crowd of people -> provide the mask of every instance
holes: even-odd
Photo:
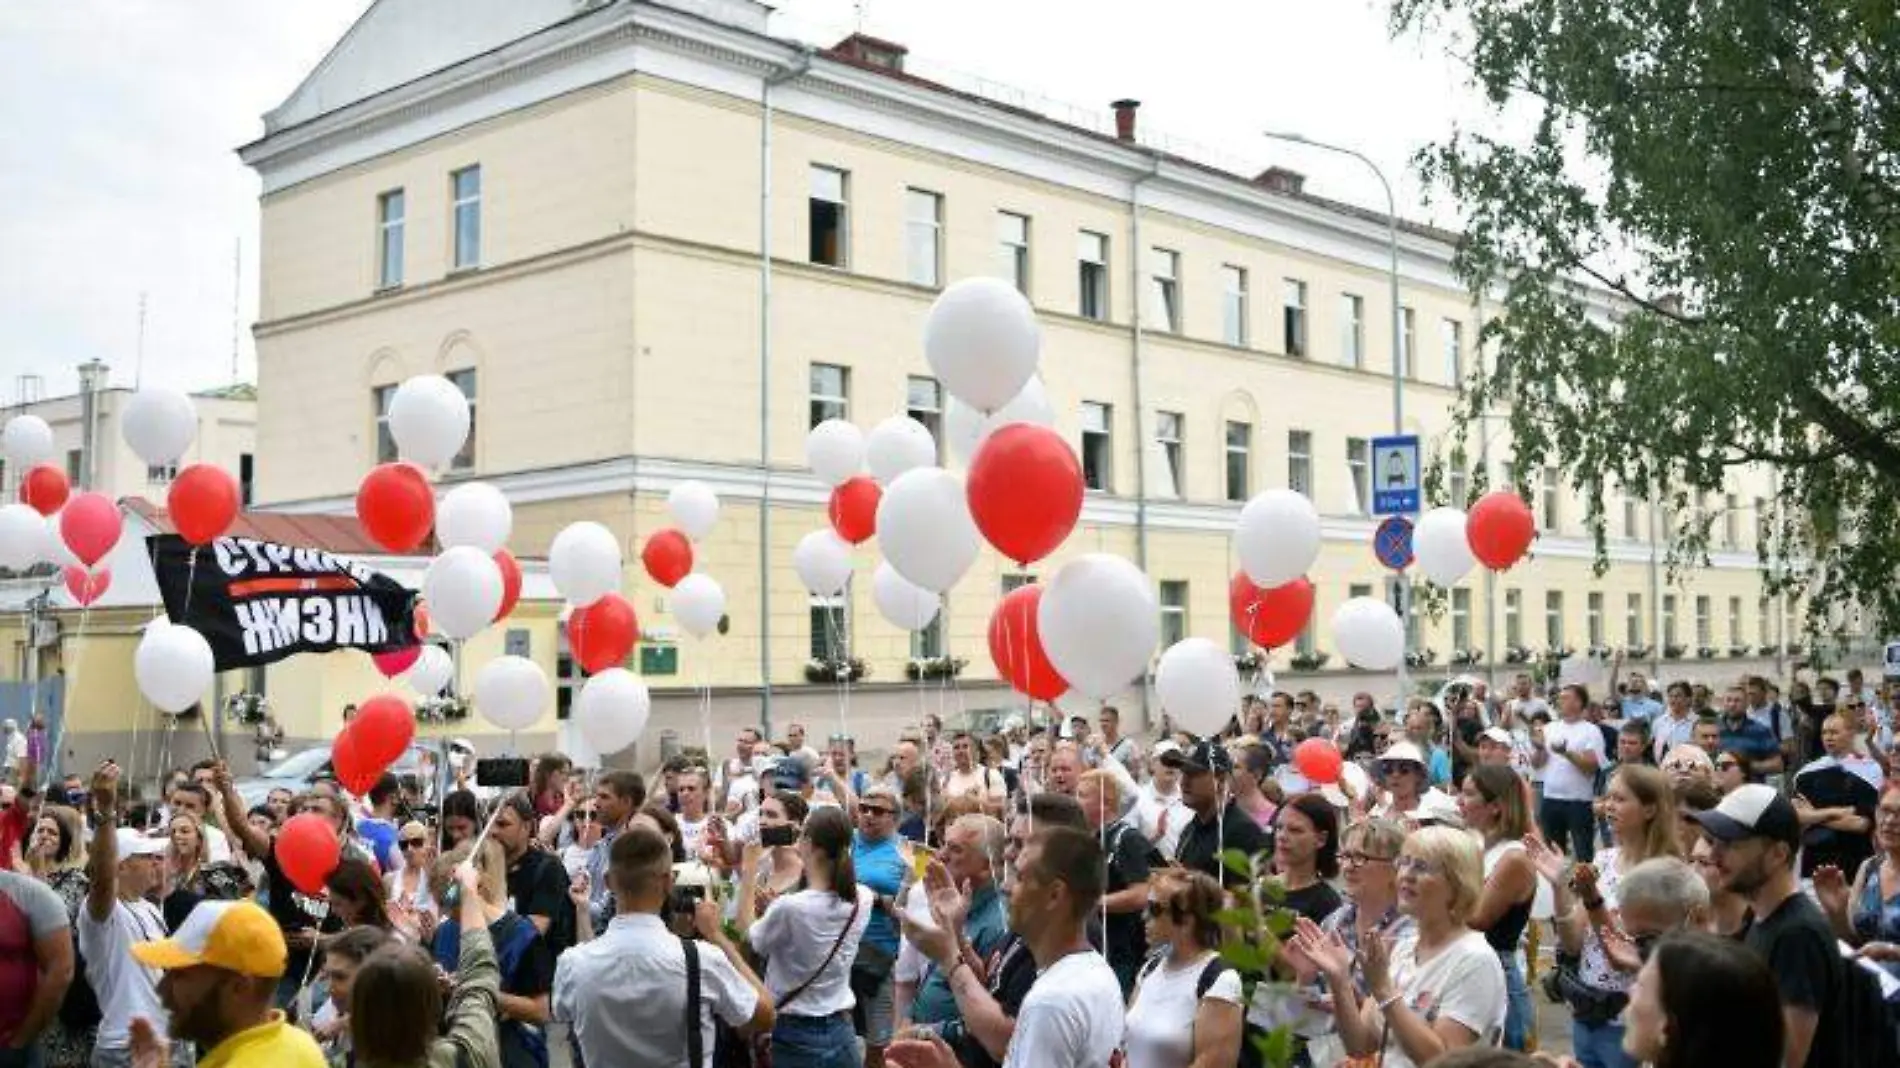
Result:
[[[1872,689],[1856,673],[1789,687],[1750,677],[1723,693],[1630,675],[1607,700],[1521,676],[1501,695],[1470,678],[1391,711],[1360,693],[1344,711],[1309,692],[1250,695],[1220,736],[1125,732],[1119,712],[949,732],[931,715],[867,767],[849,738],[738,731],[729,752],[670,759],[652,781],[628,770],[584,772],[556,753],[534,759],[526,786],[409,783],[387,774],[360,798],[325,780],[247,808],[222,761],[205,761],[167,777],[162,796],[134,802],[110,761],[91,776],[42,781],[33,750],[11,756],[0,825],[0,1067],[305,1065],[547,1068],[548,1064],[803,1068],[1231,1068],[1242,1065],[1525,1065],[1541,1043],[1536,1000],[1563,1002],[1571,1022],[1564,1064],[1762,1067],[1893,1065],[1900,995],[1900,781],[1887,778],[1900,687]],[[288,879],[281,829],[302,812],[327,820],[343,847],[319,894]],[[1342,770],[1310,781],[1301,743],[1328,740]]]

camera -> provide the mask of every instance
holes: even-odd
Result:
[[[475,781],[483,787],[500,788],[516,788],[528,786],[530,782],[529,763],[525,758],[511,757],[479,758],[475,763]]]
[[[790,823],[777,826],[760,828],[760,841],[763,846],[770,847],[788,846],[794,844],[798,837],[798,829]]]
[[[673,865],[674,883],[666,904],[666,916],[673,931],[683,937],[695,937],[695,916],[699,903],[713,896],[713,872],[694,860]]]

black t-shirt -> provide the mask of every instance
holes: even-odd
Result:
[[[1835,936],[1820,909],[1807,895],[1796,891],[1766,917],[1758,917],[1745,936],[1744,943],[1767,963],[1776,979],[1783,1005],[1815,1011],[1819,1019],[1805,1064],[1809,1068],[1829,1068],[1846,1062],[1841,1012],[1845,962],[1838,952]]]
[[[573,904],[567,893],[568,883],[564,866],[557,858],[537,848],[530,848],[507,872],[507,888],[514,912],[525,919],[535,916],[546,916],[550,922],[544,936],[552,953],[557,955],[573,943]]]
[[[342,929],[341,919],[334,913],[311,908],[316,902],[299,892],[282,870],[276,855],[277,841],[274,837],[263,862],[268,888],[268,911],[285,933],[315,928],[322,933],[334,933]],[[310,950],[293,948],[288,951],[287,970],[302,975],[308,966]]]
[[[1808,878],[1821,865],[1834,865],[1851,878],[1861,863],[1872,854],[1872,827],[1879,798],[1878,791],[1871,783],[1846,768],[1833,764],[1800,771],[1795,779],[1794,792],[1805,798],[1816,808],[1848,807],[1868,821],[1868,831],[1849,833],[1818,825],[1804,829],[1801,875]]]
[[[1281,906],[1317,923],[1321,922],[1339,908],[1345,902],[1340,893],[1327,882],[1321,880],[1305,888],[1287,891]]]
[[[1038,969],[1026,943],[1012,933],[986,963],[988,967],[988,990],[1006,1016],[1014,1020],[1037,977]],[[988,1054],[980,1042],[966,1030],[958,1027],[946,1039],[956,1054],[959,1064],[967,1068],[998,1068],[999,1062]]]
[[[1246,878],[1222,865],[1220,853],[1228,849],[1238,849],[1250,856],[1269,851],[1272,846],[1271,838],[1232,800],[1218,818],[1203,819],[1197,816],[1183,829],[1177,845],[1176,859],[1183,867],[1204,872],[1229,887],[1245,887]]]
[[[1106,828],[1105,835],[1108,846],[1106,892],[1112,894],[1148,880],[1150,876],[1149,851],[1152,847],[1149,839],[1136,828],[1118,820]],[[1111,912],[1107,914],[1105,930],[1106,955],[1112,964],[1134,968],[1146,957],[1145,917],[1142,909],[1130,912]]]

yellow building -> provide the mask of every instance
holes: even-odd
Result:
[[[552,0],[379,0],[241,151],[262,179],[259,500],[277,511],[346,513],[362,473],[393,452],[377,417],[388,390],[411,374],[449,373],[475,402],[475,439],[452,477],[493,481],[516,503],[516,552],[538,556],[564,523],[599,519],[623,537],[659,728],[695,741],[704,687],[724,750],[732,723],[806,721],[816,735],[841,721],[875,745],[926,708],[960,715],[1011,704],[987,661],[984,627],[1013,570],[988,551],[952,593],[942,630],[914,640],[879,619],[862,582],[844,605],[814,601],[788,566],[793,544],[824,523],[825,488],[803,468],[803,437],[818,419],[842,415],[864,427],[906,411],[940,431],[946,397],[928,374],[919,340],[925,313],[945,282],[982,273],[1013,279],[1037,309],[1056,428],[1078,448],[1091,482],[1081,526],[1037,577],[1078,551],[1105,550],[1134,558],[1157,583],[1165,636],[1228,636],[1229,531],[1246,496],[1279,485],[1307,491],[1325,516],[1318,605],[1300,649],[1328,653],[1327,619],[1348,595],[1378,591],[1385,575],[1370,555],[1369,440],[1392,430],[1392,345],[1384,216],[1311,194],[1291,171],[1236,175],[1148,147],[1126,105],[1120,130],[1083,128],[908,74],[903,47],[859,36],[817,52],[768,32],[766,6],[747,0],[593,3]],[[1524,482],[1543,528],[1533,558],[1491,584],[1474,574],[1416,637],[1442,677],[1454,648],[1502,661],[1505,647],[1686,646],[1689,657],[1663,672],[1729,679],[1784,639],[1780,612],[1762,597],[1753,540],[1768,481],[1740,481],[1718,502],[1711,567],[1674,586],[1655,574],[1647,501],[1623,500],[1608,518],[1611,570],[1596,578],[1581,500],[1549,472],[1505,472],[1502,434],[1466,446],[1491,457],[1490,482]],[[1490,356],[1473,345],[1485,310],[1451,273],[1454,235],[1410,224],[1399,232],[1406,428],[1440,451],[1461,378]],[[665,493],[688,478],[713,485],[725,506],[699,562],[728,592],[730,630],[700,643],[674,636],[663,592],[638,571],[637,548],[665,522]],[[872,673],[850,693],[806,682],[806,660],[829,647],[826,621],[837,622]],[[913,653],[970,658],[957,687],[905,681]],[[1342,669],[1337,658],[1298,681],[1330,694],[1392,685]],[[874,542],[857,554],[861,576],[877,564]],[[1272,656],[1284,678],[1294,649]]]

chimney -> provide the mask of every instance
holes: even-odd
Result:
[[[831,48],[830,52],[833,57],[861,65],[903,73],[908,50],[905,46],[859,33],[854,33]]]
[[[96,358],[78,366],[81,407],[81,468],[78,473],[82,486],[88,489],[96,489],[98,472],[97,460],[99,419],[100,415],[99,395],[108,385],[109,366]]]
[[[1255,182],[1277,192],[1296,194],[1302,194],[1305,178],[1304,174],[1279,166],[1273,166],[1260,173],[1256,178]]]
[[[1111,105],[1115,113],[1116,135],[1119,141],[1132,142],[1136,141],[1136,125],[1137,111],[1140,106],[1140,101],[1125,98],[1114,101]]]

